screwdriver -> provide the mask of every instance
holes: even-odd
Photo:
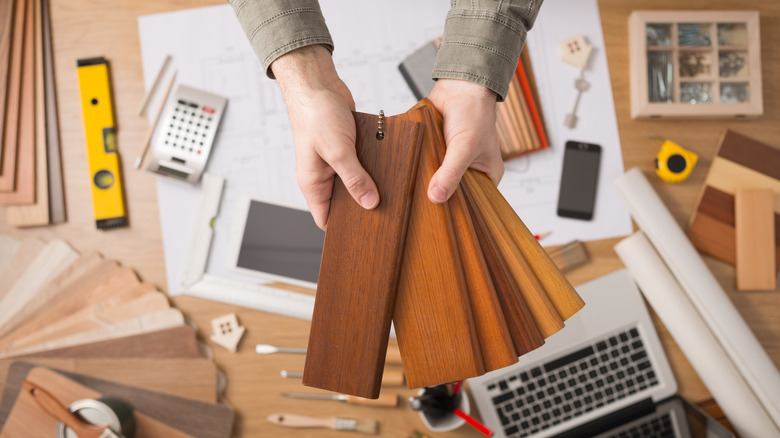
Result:
[[[288,397],[302,399],[331,400],[345,402],[350,404],[371,406],[380,407],[396,407],[398,404],[398,395],[385,393],[380,395],[378,399],[370,399],[342,394],[313,394],[291,393],[282,393],[281,395]]]

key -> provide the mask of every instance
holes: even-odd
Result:
[[[565,126],[571,129],[575,127],[578,119],[576,115],[576,112],[580,99],[582,93],[590,88],[590,83],[584,79],[582,74],[581,77],[575,80],[575,87],[578,91],[575,101],[575,103],[572,111],[566,115],[564,123]]]

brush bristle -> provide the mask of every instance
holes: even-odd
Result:
[[[379,425],[377,420],[371,419],[357,419],[355,429],[355,431],[367,434],[377,434]]]

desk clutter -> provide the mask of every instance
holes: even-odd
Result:
[[[50,437],[64,417],[50,415],[44,406],[61,405],[75,412],[83,405],[92,406],[104,397],[120,399],[132,407],[136,426],[135,436],[196,437],[226,438],[231,436],[235,414],[230,407],[217,403],[220,387],[217,368],[212,360],[203,357],[195,330],[186,323],[181,311],[171,306],[166,295],[151,284],[140,281],[133,270],[94,252],[79,253],[61,239],[45,243],[35,238],[20,240],[0,235],[0,375],[5,376],[0,409],[0,437]],[[111,435],[131,437],[113,429]],[[235,316],[220,320],[236,323]],[[40,398],[48,399],[50,404],[39,402]]]
[[[19,0],[1,2],[0,7],[0,206],[6,206],[2,214],[9,225],[19,227],[37,226],[65,222],[65,210],[59,138],[48,0]]]
[[[358,136],[356,148],[362,165],[377,183],[381,201],[376,210],[365,211],[352,200],[342,182],[335,182],[320,271],[303,378],[304,385],[369,398],[379,397],[391,320],[397,337],[409,389],[464,380],[517,362],[517,357],[542,345],[545,339],[564,327],[564,322],[585,304],[486,175],[469,169],[461,185],[447,204],[434,204],[427,199],[427,182],[440,164],[445,151],[440,115],[426,99],[404,114],[387,118],[355,113]]]

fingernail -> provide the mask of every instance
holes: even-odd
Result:
[[[361,197],[360,202],[363,208],[368,209],[373,209],[378,203],[378,196],[374,192],[370,192]]]
[[[445,202],[447,198],[447,192],[440,186],[436,184],[429,192],[429,196],[434,202],[441,203]]]

